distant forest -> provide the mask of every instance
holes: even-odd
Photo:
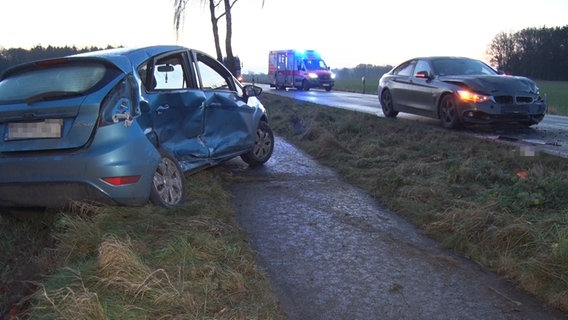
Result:
[[[66,47],[52,47],[54,46],[43,47],[38,45],[30,49],[15,48],[5,49],[0,47],[0,74],[9,67],[23,63],[38,60],[48,59],[80,53],[112,48],[111,46],[104,48],[93,47],[81,48],[65,46]]]
[[[496,35],[488,47],[487,53],[493,66],[509,74],[525,76],[539,80],[568,81],[568,25],[563,27],[547,28],[527,28],[515,33],[507,33],[503,32]],[[41,46],[37,46],[28,50],[20,48],[4,49],[0,47],[0,74],[8,67],[26,62],[109,48],[88,47],[88,48]],[[368,64],[360,64],[354,68],[333,69],[337,76],[343,79],[377,79],[392,68],[392,66],[379,66]],[[255,74],[253,75],[245,75],[246,79],[256,79],[260,82],[267,78],[267,74]]]

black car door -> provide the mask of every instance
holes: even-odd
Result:
[[[409,62],[397,68],[393,73],[393,82],[391,87],[390,85],[390,89],[393,101],[396,105],[395,108],[401,111],[407,111],[410,106],[410,98],[412,88],[411,77],[412,76],[415,64],[415,61],[409,61]]]
[[[413,74],[409,81],[409,87],[407,93],[407,102],[410,107],[416,110],[417,113],[425,115],[431,115],[435,114],[437,108],[435,104],[435,100],[433,96],[434,89],[433,86],[433,73],[427,61],[422,60],[418,60],[414,69]]]

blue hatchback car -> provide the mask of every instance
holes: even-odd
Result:
[[[167,207],[179,205],[187,197],[183,174],[239,157],[251,166],[259,166],[269,160],[273,151],[274,138],[265,109],[259,100],[261,87],[240,84],[222,64],[203,52],[178,46],[153,46],[141,48],[127,48],[104,50],[19,65],[7,70],[0,79],[0,207],[62,207],[74,200],[133,206],[144,205],[150,201],[156,205]]]

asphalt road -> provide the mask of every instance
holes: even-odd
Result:
[[[251,245],[257,253],[258,264],[265,270],[284,311],[289,320],[376,319],[566,319],[565,314],[549,309],[536,299],[518,290],[497,275],[480,268],[475,264],[440,247],[437,243],[422,235],[410,224],[396,214],[387,210],[363,192],[342,181],[334,171],[321,165],[277,136],[273,157],[261,168],[249,168],[239,159],[234,159],[222,165],[241,178],[231,188],[237,221],[250,237]]]
[[[546,115],[543,121],[537,125],[526,128],[511,126],[471,126],[459,130],[481,138],[522,145],[528,153],[544,152],[561,157],[568,158],[568,116]],[[313,89],[309,91],[287,90],[276,90],[268,85],[256,84],[262,87],[264,93],[283,95],[288,97],[313,103],[373,114],[383,117],[377,94],[365,94],[335,91],[325,92],[325,90]],[[400,113],[397,118],[405,120],[419,121],[439,126],[439,122],[433,119],[404,113]]]

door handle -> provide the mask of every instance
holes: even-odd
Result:
[[[161,115],[164,110],[167,110],[171,107],[167,104],[163,105],[161,105],[156,108],[155,112],[159,115]]]

